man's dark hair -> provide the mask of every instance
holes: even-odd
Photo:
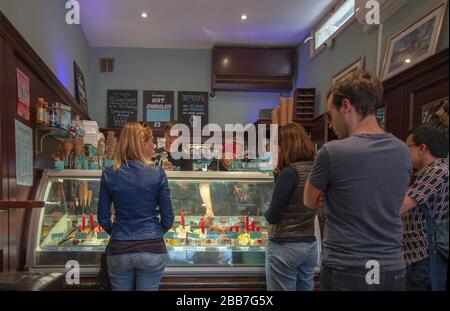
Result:
[[[443,129],[436,127],[424,124],[422,124],[414,128],[409,131],[408,136],[413,134],[412,138],[415,144],[419,145],[423,144],[427,146],[430,152],[434,157],[441,158],[446,158],[449,152],[449,136],[448,129]]]
[[[357,70],[348,74],[344,78],[333,83],[327,95],[327,99],[332,95],[333,102],[337,109],[341,107],[343,99],[348,99],[355,108],[357,112],[363,119],[370,115],[374,115],[379,105],[381,104],[383,95],[383,86],[381,81],[377,76],[363,70]]]

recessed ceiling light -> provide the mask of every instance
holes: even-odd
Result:
[[[246,21],[248,17],[246,16],[248,15],[245,14],[241,15],[241,19],[242,21]]]
[[[148,14],[149,16],[148,12],[144,11],[141,13],[141,18],[145,18],[144,19],[148,18]]]
[[[411,63],[411,59],[407,58],[409,59],[405,59],[405,63]]]

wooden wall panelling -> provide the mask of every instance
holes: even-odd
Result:
[[[5,120],[6,110],[4,87],[5,87],[5,72],[4,68],[5,64],[4,49],[4,40],[0,34],[0,200],[7,199],[8,194],[7,175],[7,148],[5,139],[3,139],[3,134],[6,128]],[[8,235],[9,237],[8,228],[8,211],[4,210],[0,210],[0,272],[7,271],[8,269]]]
[[[443,98],[449,96],[449,90],[448,86],[449,80],[449,48],[431,57],[388,80],[384,81],[384,90],[385,90],[383,102],[386,106],[386,130],[392,133],[402,140],[406,139],[408,131],[411,127],[419,124],[421,120],[421,109],[423,105]]]
[[[40,176],[44,168],[50,168],[52,164],[50,156],[58,147],[57,141],[46,138],[44,148],[45,152],[34,158],[34,187],[16,186],[16,170],[15,135],[14,131],[16,118],[28,126],[32,126],[32,122],[24,120],[17,115],[17,89],[16,68],[22,70],[30,79],[31,106],[38,97],[43,97],[50,102],[57,101],[72,106],[72,114],[78,114],[83,119],[89,119],[87,112],[81,107],[64,87],[53,73],[0,11],[0,36],[1,40],[0,51],[0,116],[1,124],[0,128],[1,164],[0,172],[2,179],[1,195],[3,200],[26,200],[33,199]],[[23,269],[25,262],[27,232],[31,210],[17,209],[9,212],[8,222],[10,227],[8,231],[8,249],[3,249],[4,257],[8,262],[6,270],[14,271]],[[31,121],[36,116],[32,112]],[[5,259],[3,263],[5,268]]]
[[[437,76],[434,80],[430,80],[425,83],[419,83],[416,85],[412,84],[407,86],[407,91],[410,95],[410,103],[409,107],[410,113],[410,118],[408,126],[412,127],[416,126],[422,122],[421,115],[422,117],[422,106],[429,103],[443,98],[448,97],[449,93],[448,86],[449,88],[449,81],[448,76]],[[419,82],[425,82],[424,80]]]

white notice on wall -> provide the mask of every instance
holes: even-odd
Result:
[[[16,181],[17,185],[29,186],[33,186],[33,150],[32,129],[27,126],[16,120],[15,121],[15,135],[16,157]]]

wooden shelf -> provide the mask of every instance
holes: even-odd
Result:
[[[23,208],[30,209],[38,208],[42,208],[45,206],[45,202],[41,201],[0,201],[0,210],[14,209]]]
[[[304,88],[302,89],[296,89],[294,93],[294,97],[296,101],[295,104],[293,119],[301,124],[305,127],[310,127],[314,119],[315,107],[315,102],[316,88]]]

